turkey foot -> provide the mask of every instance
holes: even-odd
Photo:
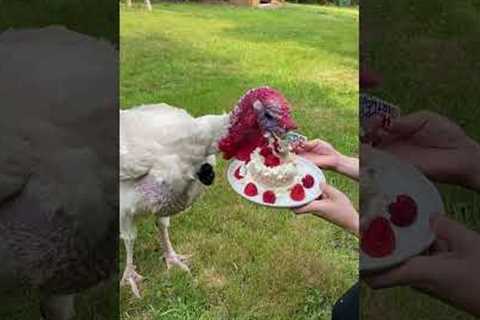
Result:
[[[189,273],[190,273],[190,270],[186,263],[191,256],[192,255],[183,256],[185,255],[179,255],[174,252],[170,252],[172,253],[165,254],[164,257],[167,267],[169,270],[174,266],[176,266],[185,271]]]
[[[124,286],[128,284],[131,286],[131,289],[133,293],[137,298],[141,298],[141,296],[138,287],[139,283],[144,279],[144,277],[138,274],[135,269],[136,269],[135,265],[127,265],[123,274],[122,280],[121,281],[121,285]]]

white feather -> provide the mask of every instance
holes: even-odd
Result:
[[[120,171],[121,189],[120,200],[122,209],[134,214],[147,210],[154,211],[161,216],[175,214],[187,208],[200,194],[204,189],[203,185],[199,182],[196,173],[204,163],[215,164],[216,142],[227,131],[228,115],[216,116],[209,115],[195,119],[184,110],[164,104],[139,106],[120,113]],[[137,190],[139,184],[147,178],[155,180],[161,190],[156,190],[162,194],[163,203],[152,204]]]

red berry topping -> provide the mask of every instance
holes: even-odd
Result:
[[[308,189],[313,187],[315,182],[313,176],[307,174],[302,180],[302,183],[304,187]]]
[[[267,146],[265,146],[261,148],[260,153],[264,158],[268,157],[268,156],[273,154],[271,148]]]
[[[303,187],[301,184],[297,184],[291,189],[290,196],[291,198],[296,201],[302,201],[305,197],[305,192]]]
[[[398,195],[395,202],[391,203],[388,207],[388,210],[391,216],[391,220],[394,225],[401,227],[405,227],[411,225],[415,220],[417,216],[417,207],[416,203],[414,199],[407,195]]]
[[[265,158],[264,164],[268,167],[275,167],[280,165],[280,159],[272,154]]]
[[[370,222],[366,230],[363,231],[361,235],[361,250],[370,256],[378,258],[386,256],[392,254],[395,248],[395,235],[391,226],[391,225],[387,219],[383,217],[377,217]]]
[[[245,194],[250,197],[256,196],[258,193],[258,191],[256,185],[253,183],[248,183],[245,188],[244,191]]]
[[[274,192],[272,191],[265,191],[263,195],[263,201],[266,203],[271,203],[271,204],[275,203],[276,200],[276,196]]]
[[[234,175],[236,179],[240,180],[244,178],[245,177],[241,175],[240,170],[241,166],[240,166],[235,170]]]

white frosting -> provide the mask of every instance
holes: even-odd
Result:
[[[291,186],[296,182],[299,171],[293,159],[289,156],[285,159],[280,158],[281,164],[275,167],[269,167],[264,164],[264,157],[260,154],[260,150],[258,147],[251,155],[251,159],[247,166],[247,172],[251,179],[266,188],[276,189],[287,188]]]
[[[362,223],[368,223],[369,220],[375,217],[382,216],[387,217],[388,196],[383,191],[380,187],[378,179],[381,173],[378,168],[364,166],[361,170],[361,178],[360,183],[362,198],[360,209],[360,218]]]

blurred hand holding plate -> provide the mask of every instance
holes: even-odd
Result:
[[[435,238],[430,225],[430,219],[435,215],[442,214],[444,210],[442,199],[434,185],[415,167],[402,161],[390,154],[362,145],[361,188],[362,198],[360,212],[361,237],[360,270],[366,272],[377,271],[398,265],[408,259],[421,253],[431,246]]]

